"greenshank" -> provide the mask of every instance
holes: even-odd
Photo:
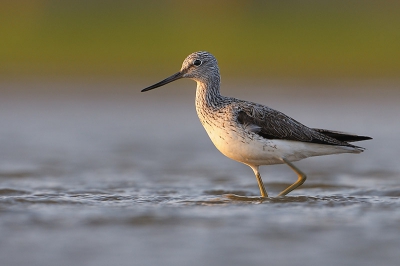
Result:
[[[182,78],[188,78],[197,82],[196,99],[195,103],[198,116],[201,122],[213,143],[220,152],[229,158],[247,165],[253,170],[256,177],[262,198],[268,197],[268,195],[259,172],[259,165],[286,164],[298,175],[298,180],[282,191],[278,196],[284,196],[300,186],[306,181],[306,175],[291,163],[312,156],[346,153],[361,153],[364,148],[350,144],[350,142],[372,139],[369,137],[350,134],[330,130],[310,128],[282,113],[263,105],[234,98],[222,96],[220,92],[220,74],[216,58],[208,52],[200,51],[191,54],[185,59],[179,72],[157,83],[142,90],[142,92],[148,91]]]

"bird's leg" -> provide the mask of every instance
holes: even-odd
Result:
[[[268,195],[265,189],[261,176],[259,172],[259,167],[257,166],[251,166],[249,165],[252,169],[254,172],[257,179],[257,180],[261,195],[262,198],[268,197]]]
[[[298,176],[298,180],[280,193],[279,193],[278,197],[287,195],[290,192],[302,185],[306,180],[306,175],[290,162],[287,160],[283,158],[281,160],[289,166]]]

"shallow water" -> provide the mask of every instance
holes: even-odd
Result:
[[[321,90],[322,85],[303,86],[278,83],[264,87],[254,83],[245,90],[239,88],[247,82],[223,84],[223,93],[269,105],[312,127],[334,129],[373,136],[375,140],[358,143],[368,149],[360,155],[339,155],[311,158],[295,164],[309,176],[305,184],[284,198],[273,197],[297,178],[285,165],[267,166],[260,169],[267,190],[272,197],[264,201],[239,201],[228,198],[225,194],[259,196],[257,182],[250,168],[226,158],[213,147],[196,116],[194,108],[194,84],[188,81],[143,94],[138,91],[147,84],[139,82],[35,82],[1,82],[0,115],[0,265],[257,265],[397,265],[400,258],[400,182],[399,145],[400,125],[398,121],[400,92],[399,82],[333,83]]]

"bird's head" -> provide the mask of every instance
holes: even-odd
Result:
[[[169,77],[153,85],[146,88],[141,91],[142,92],[148,91],[162,86],[179,79],[184,78],[188,78],[192,79],[196,81],[205,83],[212,77],[217,76],[219,79],[219,70],[218,66],[217,61],[213,55],[207,52],[203,51],[199,51],[191,54],[185,59],[183,63],[180,71]]]

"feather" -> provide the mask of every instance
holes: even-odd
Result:
[[[340,136],[339,132],[323,130],[315,130],[308,127],[280,112],[261,105],[255,104],[247,105],[241,102],[237,117],[237,121],[246,127],[249,127],[246,125],[252,125],[252,128],[258,127],[260,131],[252,131],[255,133],[267,139],[275,139],[290,140],[313,143],[353,147],[358,149],[358,147],[348,143],[343,139],[337,139],[332,136]]]
[[[336,139],[340,141],[349,142],[354,142],[358,141],[369,140],[373,138],[366,136],[361,136],[343,132],[330,130],[313,128],[313,130],[314,130],[332,138]]]

